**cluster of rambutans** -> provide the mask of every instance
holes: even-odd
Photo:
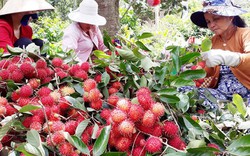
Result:
[[[204,69],[205,67],[205,62],[203,61],[198,62],[195,66],[194,64],[191,68],[191,70]],[[204,78],[202,78],[194,80],[196,87],[201,87],[201,86],[204,82]]]
[[[141,87],[136,93],[136,97],[132,100],[125,98],[121,98],[114,94],[110,95],[107,101],[111,108],[105,109],[102,110],[100,116],[105,120],[108,125],[111,124],[112,126],[109,142],[110,146],[115,148],[119,151],[127,152],[129,154],[133,156],[144,156],[146,152],[153,153],[161,153],[163,150],[163,146],[167,144],[175,148],[180,150],[184,150],[186,146],[185,142],[181,139],[178,133],[179,128],[175,122],[166,120],[161,122],[161,118],[165,113],[165,108],[163,104],[155,101],[151,96],[151,91],[146,87]]]
[[[37,106],[37,109],[30,111],[30,113],[24,114],[18,118],[26,129],[17,132],[13,128],[2,138],[0,146],[10,146],[11,142],[26,142],[24,135],[28,129],[33,129],[39,132],[42,141],[47,143],[47,145],[63,156],[68,156],[85,155],[77,150],[78,149],[68,142],[64,135],[65,132],[74,135],[79,124],[85,120],[91,118],[90,112],[81,110],[74,107],[65,97],[77,92],[70,84],[64,83],[60,83],[62,79],[69,76],[76,78],[82,82],[82,88],[84,91],[82,98],[84,104],[100,113],[101,118],[106,121],[106,125],[112,125],[109,141],[109,146],[119,151],[126,152],[134,156],[145,155],[146,152],[153,153],[162,153],[164,145],[169,145],[180,150],[184,150],[186,146],[184,141],[180,137],[178,132],[179,128],[173,121],[161,121],[161,117],[165,115],[165,108],[163,104],[155,101],[151,96],[151,91],[145,87],[139,89],[136,93],[136,98],[132,100],[125,98],[119,97],[116,93],[122,90],[122,84],[116,81],[111,83],[108,90],[109,96],[105,102],[103,96],[97,86],[101,79],[101,75],[98,75],[94,78],[90,78],[88,74],[90,67],[89,62],[71,65],[65,64],[61,58],[54,58],[49,63],[42,58],[35,61],[30,58],[23,58],[19,56],[15,56],[11,58],[0,60],[0,69],[1,86],[6,87],[7,82],[12,79],[17,85],[17,89],[11,91],[12,93],[7,89],[6,98],[3,90],[0,99],[0,113],[1,119],[14,114],[19,113],[19,109],[27,105]],[[97,122],[99,127],[98,133],[93,137],[93,133],[94,123],[88,125],[81,135],[81,139],[88,147],[91,151],[95,140],[99,135],[102,129],[105,125],[99,124],[102,122]],[[108,104],[109,108],[103,108],[103,102]],[[51,87],[48,83],[55,84]]]

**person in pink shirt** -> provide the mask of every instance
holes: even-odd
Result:
[[[68,17],[73,21],[64,31],[64,33],[62,43],[62,49],[66,52],[70,50],[74,51],[76,56],[76,60],[80,63],[85,62],[87,61],[90,55],[93,50],[99,50],[106,51],[106,46],[104,45],[103,38],[102,34],[98,26],[107,24],[106,23],[106,19],[98,14],[98,5],[96,1],[94,0],[83,0],[78,8],[69,14]]]

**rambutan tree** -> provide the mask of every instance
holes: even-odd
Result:
[[[219,103],[220,109],[216,112],[212,112],[201,106],[195,90],[187,94],[178,92],[178,86],[195,85],[197,80],[205,77],[205,71],[201,68],[190,69],[193,66],[200,65],[200,47],[196,45],[190,45],[190,47],[182,47],[176,46],[168,47],[171,57],[166,59],[165,55],[152,57],[150,50],[141,40],[152,37],[151,33],[141,33],[132,43],[120,36],[118,40],[105,35],[105,44],[111,51],[105,52],[98,50],[94,51],[88,62],[78,64],[73,54],[40,56],[37,46],[31,45],[25,49],[7,47],[10,54],[1,56],[0,67],[1,86],[0,109],[1,120],[0,137],[1,155],[10,155],[45,156],[54,155],[58,156],[109,155],[130,155],[134,156],[155,155],[214,155],[218,154],[239,155],[248,155],[249,137],[247,133],[248,109],[239,95],[234,95],[232,102]]]

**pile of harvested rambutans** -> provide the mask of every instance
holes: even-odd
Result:
[[[129,155],[136,156],[143,156],[147,153],[156,154],[160,154],[164,152],[166,148],[170,147],[176,150],[185,150],[186,146],[180,135],[180,129],[176,123],[164,117],[166,112],[164,104],[155,101],[151,94],[150,88],[144,87],[139,88],[132,99],[126,98],[117,93],[122,92],[123,88],[122,82],[111,79],[108,86],[108,96],[104,96],[102,90],[97,86],[102,80],[102,75],[90,73],[91,65],[87,62],[80,64],[67,65],[61,58],[56,57],[51,60],[46,60],[42,58],[35,60],[29,57],[15,56],[0,60],[0,87],[1,91],[0,102],[0,123],[2,128],[0,128],[0,150],[4,150],[8,152],[15,151],[22,155],[32,152],[26,146],[27,138],[26,133],[31,130],[37,131],[44,148],[48,151],[49,155],[74,156],[81,155],[92,155],[94,143],[99,136],[105,126],[110,126],[109,137],[105,152],[125,152]],[[65,136],[65,132],[71,136],[77,136],[81,142],[77,146],[71,142]],[[85,150],[79,150],[79,145],[86,145],[88,152],[81,152]],[[7,129],[5,125],[12,121]]]

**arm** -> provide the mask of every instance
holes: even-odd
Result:
[[[62,41],[62,47],[63,51],[67,51],[72,50],[70,49],[76,50],[78,46],[78,40],[79,36],[78,31],[75,30],[74,31],[70,25],[69,27],[65,29]]]
[[[3,48],[4,50],[4,52],[8,52],[7,49],[7,45],[13,46],[13,42],[11,37],[11,33],[9,29],[6,27],[2,25],[0,25],[0,48]]]
[[[106,46],[104,44],[103,37],[101,32],[99,28],[97,28],[97,32],[98,44],[99,44],[98,47],[100,50],[104,51],[108,50]]]

